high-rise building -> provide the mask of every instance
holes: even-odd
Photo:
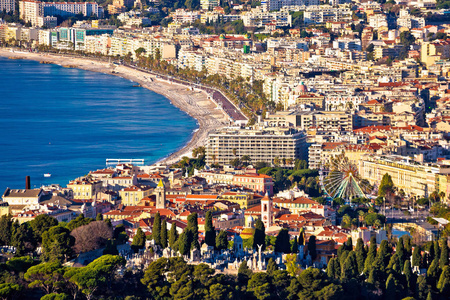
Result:
[[[13,0],[0,0],[0,11],[13,12],[15,11],[15,1]]]
[[[58,15],[64,17],[73,16],[80,13],[88,17],[94,15],[102,18],[103,13],[103,9],[99,7],[97,3],[93,2],[45,2],[29,0],[19,1],[19,6],[20,18],[26,22],[30,22],[34,26],[38,24],[38,17],[54,16]]]
[[[201,8],[205,10],[211,10],[215,7],[219,6],[219,1],[217,0],[201,0]]]
[[[248,156],[253,163],[260,162],[291,165],[297,159],[307,159],[308,146],[306,142],[306,136],[303,132],[293,129],[271,128],[267,127],[262,129],[251,129],[229,128],[210,134],[207,148],[206,159],[208,164],[228,164],[234,159]]]

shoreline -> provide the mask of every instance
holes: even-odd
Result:
[[[63,67],[75,68],[117,76],[127,79],[137,83],[142,87],[161,95],[168,99],[172,105],[183,111],[196,120],[197,128],[193,130],[190,141],[182,145],[173,152],[151,164],[164,164],[169,165],[175,163],[184,156],[191,156],[193,149],[201,146],[205,146],[209,133],[228,125],[228,119],[224,112],[212,101],[204,91],[194,89],[194,91],[183,85],[162,80],[153,75],[121,65],[117,66],[108,63],[87,58],[76,58],[68,56],[44,53],[22,52],[11,52],[6,48],[0,48],[0,57],[12,59],[24,59],[59,65]]]

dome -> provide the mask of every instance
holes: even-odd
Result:
[[[300,84],[301,85],[299,85],[295,88],[295,92],[298,93],[303,93],[307,92],[307,88],[306,87],[303,83],[302,81]]]

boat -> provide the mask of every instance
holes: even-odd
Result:
[[[45,175],[44,173],[44,177],[51,177],[51,174],[50,173],[46,173]]]
[[[133,85],[133,87],[141,87],[141,85],[139,84],[135,84],[137,85]]]

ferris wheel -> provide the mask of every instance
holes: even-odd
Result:
[[[344,154],[343,154],[331,159],[328,163],[323,165],[319,171],[320,181],[322,188],[327,195],[333,199],[340,198],[347,200],[351,200],[352,198],[365,197],[370,191],[370,184],[359,175],[357,166],[350,162]]]

